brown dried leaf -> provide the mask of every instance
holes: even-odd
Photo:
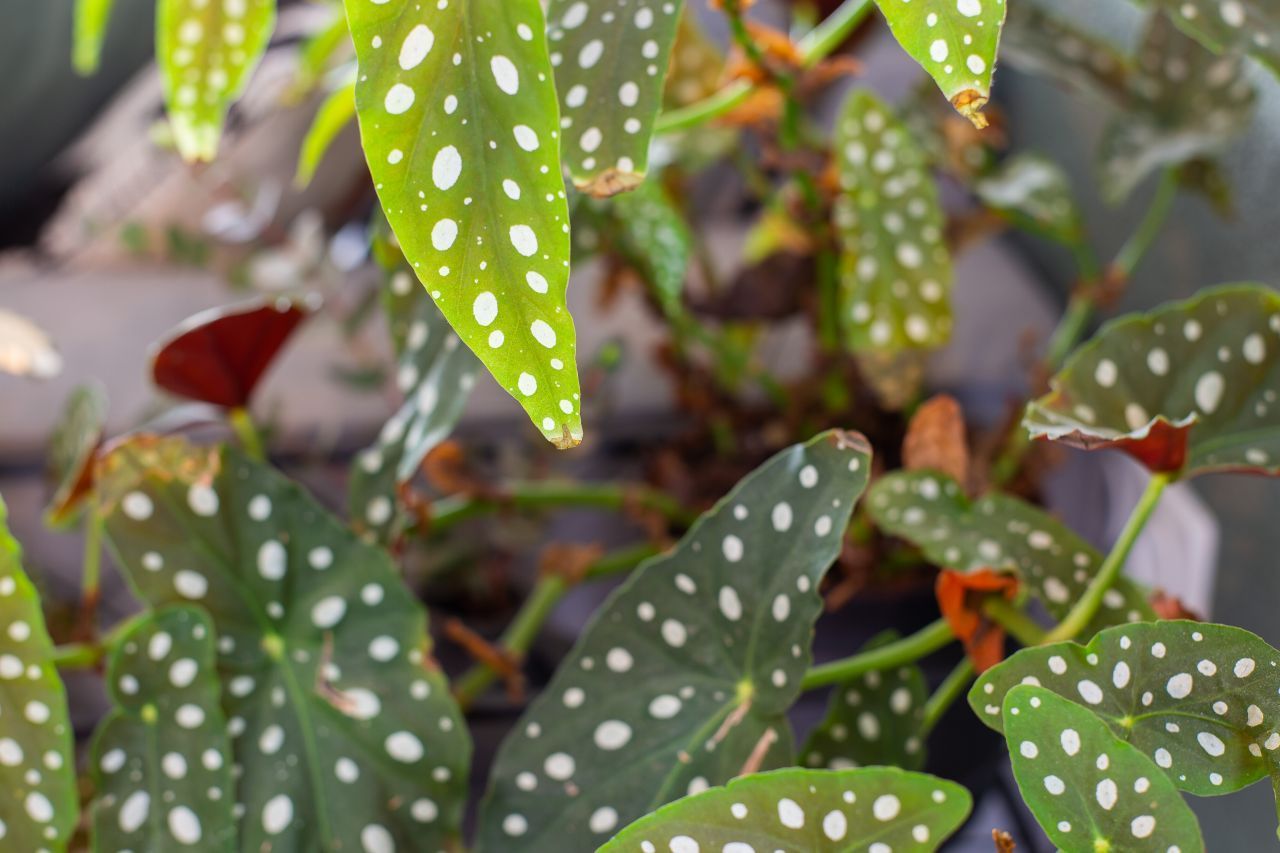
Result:
[[[962,485],[969,483],[970,461],[963,412],[958,402],[950,396],[945,394],[935,396],[920,406],[910,420],[902,449],[904,467],[908,470],[929,470],[945,473]]]

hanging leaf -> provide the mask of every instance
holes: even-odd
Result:
[[[840,770],[862,766],[878,765],[899,767],[908,770],[918,770],[924,766],[923,729],[925,704],[928,698],[927,686],[919,665],[911,664],[893,670],[873,671],[836,685],[831,694],[826,716],[810,734],[800,753],[806,766]],[[895,631],[886,631],[873,638],[863,649],[870,650],[890,644],[900,637]]]
[[[588,850],[657,805],[757,768],[771,768],[790,761],[791,739],[785,713],[796,697],[807,665],[812,627],[822,608],[816,586],[839,552],[850,513],[867,480],[870,450],[861,435],[834,431],[784,451],[750,475],[695,525],[674,551],[645,563],[600,609],[541,696],[531,705],[499,752],[480,822],[480,846],[489,851]]]
[[[1191,853],[1205,850],[1197,819],[1172,783],[1142,752],[1115,736],[1096,716],[1083,707],[1035,685],[1021,685],[1010,691],[1004,701],[1003,720],[1013,770],[1024,800],[1054,845],[1063,850],[1174,850]]]
[[[231,748],[220,704],[212,625],[201,609],[177,605],[141,618],[121,636],[109,664],[106,682],[115,708],[99,727],[92,744],[90,764],[97,793],[92,820],[94,851],[197,849],[230,853],[238,849]]]
[[[694,239],[681,213],[660,184],[650,182],[625,195],[615,198],[610,204],[613,219],[619,231],[619,250],[637,269],[668,316],[683,314],[683,296]]]
[[[1250,632],[1232,627],[1186,621],[1163,621],[1112,627],[1101,632],[1086,646],[1062,643],[1021,650],[979,678],[968,696],[976,715],[992,728],[1001,728],[1000,709],[1007,693],[1022,683],[1039,685],[1083,706],[1106,722],[1115,734],[1148,755],[1178,788],[1204,797],[1236,791],[1270,775],[1274,784],[1280,784],[1280,698],[1280,653]]]
[[[1037,3],[1014,2],[1009,12],[1001,50],[1001,59],[1022,70],[1047,77],[1115,106],[1124,106],[1127,100],[1128,82],[1132,69],[1129,59],[1113,45],[1047,12]]]
[[[958,0],[942,3],[913,3],[908,0],[876,0],[898,43],[930,74],[954,108],[980,129],[989,124],[981,111],[990,98],[992,77],[995,70],[998,47],[1006,13],[1005,0]]]
[[[256,300],[236,306],[213,309],[194,315],[154,346],[151,358],[151,377],[157,386],[178,396],[227,408],[241,408],[247,406],[258,383],[279,352],[314,306],[289,300]]]
[[[381,3],[345,0],[359,64],[356,103],[364,147],[383,208],[409,262],[448,321],[551,442],[562,448],[577,446],[582,436],[575,330],[565,302],[570,249],[568,208],[561,174],[559,117],[539,0],[481,0],[424,4],[403,0]]]
[[[1217,53],[1234,52],[1251,54],[1275,73],[1280,74],[1280,8],[1268,0],[1154,0],[1154,5],[1164,10],[1183,31]]]
[[[64,688],[53,662],[53,644],[47,633],[37,591],[21,567],[21,548],[8,532],[6,506],[0,498],[0,727],[0,823],[0,838],[6,851],[64,850],[77,822],[79,797],[76,784],[73,740]]]
[[[928,171],[925,156],[889,108],[868,91],[860,88],[849,97],[838,120],[836,145],[841,189],[833,213],[841,244],[841,320],[849,347],[856,350],[888,351],[939,346],[947,341],[951,331],[950,290],[952,278],[951,259],[942,238],[943,217],[933,179]]]
[[[355,117],[355,84],[353,79],[333,90],[322,102],[303,141],[294,182],[297,187],[305,187],[310,184],[321,162],[335,139]]]
[[[1051,383],[1052,392],[1029,405],[1023,422],[1033,437],[1084,449],[1115,448],[1125,451],[1152,470],[1189,476],[1219,469],[1273,475],[1280,473],[1280,373],[1280,297],[1262,285],[1229,285],[1204,291],[1189,300],[1167,304],[1143,315],[1132,315],[1109,323],[1090,342],[1075,353]]]
[[[62,358],[44,331],[24,317],[0,308],[0,371],[19,376],[47,379],[57,376],[62,371]]]
[[[1113,201],[1124,200],[1144,178],[1162,167],[1176,166],[1194,158],[1219,151],[1251,123],[1256,103],[1256,91],[1247,79],[1245,63],[1239,56],[1217,56],[1178,30],[1165,15],[1155,13],[1150,19],[1128,87],[1128,103],[1105,130],[1099,149],[1103,191]]]
[[[73,44],[73,65],[78,73],[85,76],[91,75],[98,70],[102,48],[109,22],[114,0],[76,0],[75,9]]]
[[[46,524],[55,528],[65,528],[74,522],[84,501],[93,490],[93,469],[97,451],[104,437],[107,403],[105,393],[99,384],[91,383],[78,386],[72,391],[51,437],[47,460],[49,479],[55,486],[55,491],[45,511]]]
[[[160,0],[157,11],[157,51],[167,107],[179,153],[189,162],[212,161],[216,155],[228,107],[239,97],[267,47],[275,24],[276,0]]]
[[[973,183],[974,192],[985,205],[1003,215],[1018,228],[1069,246],[1078,245],[1083,241],[1083,226],[1068,177],[1056,163],[1036,154],[1025,153],[1014,156],[1000,165],[995,172],[986,175]]]
[[[396,537],[403,526],[403,516],[397,504],[399,486],[413,478],[426,455],[448,436],[465,409],[479,364],[472,352],[462,345],[430,298],[414,280],[404,267],[390,275],[382,297],[398,359],[396,383],[405,401],[383,428],[376,443],[358,455],[350,480],[349,497],[351,513],[359,529],[367,530],[376,541],[388,542]]]
[[[923,550],[926,558],[936,565],[967,573],[987,569],[1016,572],[1056,620],[1064,619],[1100,569],[1104,556],[1061,522],[1041,510],[1013,496],[993,492],[971,503],[955,481],[934,472],[894,472],[879,479],[870,491],[866,505],[873,520],[885,532],[907,540]],[[1155,618],[1141,587],[1122,577],[1105,596],[1097,616],[1086,630],[1087,635],[1110,625]]]
[[[429,654],[424,612],[403,585],[386,552],[360,542],[293,483],[236,451],[196,448],[183,441],[142,436],[125,443],[105,458],[99,474],[108,538],[138,597],[152,606],[196,601],[211,613],[218,635],[219,668],[235,761],[243,767],[236,800],[244,808],[239,849],[342,850],[441,848],[456,843],[471,750],[461,716]]]
[[[791,769],[747,776],[668,805],[628,827],[600,849],[599,853],[632,853],[636,851],[724,851],[732,853],[783,849],[816,853],[907,851],[919,853],[936,850],[964,821],[971,808],[971,795],[961,786],[929,775],[879,767],[835,772]]]
[[[547,33],[560,103],[565,140],[562,155],[566,170],[579,190],[597,197],[607,197],[639,187],[645,177],[654,122],[662,105],[665,78],[683,7],[683,0],[638,0],[633,4],[594,5],[583,0],[550,0],[547,16]]]

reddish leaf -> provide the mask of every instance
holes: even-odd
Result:
[[[245,407],[261,378],[287,340],[315,306],[311,304],[281,299],[272,301],[258,300],[237,306],[212,309],[189,318],[156,346],[152,358],[152,377],[156,385],[178,396],[229,408]]]
[[[1003,595],[1008,601],[1013,599],[1017,590],[1017,581],[1014,577],[985,569],[967,573],[944,570],[939,574],[936,586],[936,595],[940,609],[955,635],[963,644],[977,671],[983,673],[1003,660],[1005,632],[1001,627],[987,619],[981,610],[982,601],[993,594]]]

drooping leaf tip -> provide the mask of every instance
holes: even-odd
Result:
[[[960,92],[951,98],[951,104],[961,115],[971,121],[975,128],[981,130],[989,127],[989,121],[982,111],[990,99],[984,95],[973,89],[967,89]]]

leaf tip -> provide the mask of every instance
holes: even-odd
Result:
[[[980,130],[985,129],[989,124],[987,117],[981,112],[990,99],[985,95],[973,89],[965,89],[951,98],[951,104],[961,115],[970,120],[974,127]]]
[[[617,168],[609,168],[604,171],[586,178],[574,178],[574,184],[577,189],[593,197],[603,199],[636,189],[644,180],[645,175],[641,173],[621,170]]]
[[[575,448],[581,444],[583,436],[581,427],[572,428],[567,424],[562,424],[560,434],[556,435],[548,433],[547,437],[558,450],[569,450]]]

